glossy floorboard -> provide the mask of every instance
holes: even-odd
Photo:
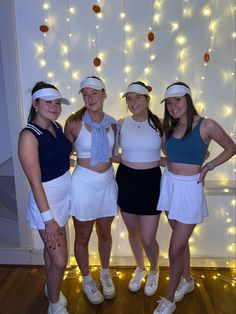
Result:
[[[127,288],[130,279],[134,268],[121,268],[117,267],[112,269],[113,280],[116,288],[116,295],[114,299],[110,300],[106,300],[98,306],[92,305],[88,302],[82,291],[80,276],[75,269],[69,269],[65,276],[63,283],[62,290],[68,301],[68,310],[70,314],[152,314],[157,305],[156,300],[164,294],[167,284],[168,268],[162,267],[160,271],[160,278],[158,290],[154,296],[150,297],[145,296],[143,292],[143,284],[141,290],[136,293],[129,292]],[[43,314],[47,313],[48,302],[43,293],[44,281],[44,267],[0,266],[0,314]],[[194,291],[186,296],[182,301],[177,304],[176,314],[232,314],[236,313],[236,287],[232,285],[235,272],[229,269],[220,269],[216,270],[203,268],[194,268],[192,271],[196,283]],[[99,269],[95,268],[91,270],[93,275],[99,286]]]

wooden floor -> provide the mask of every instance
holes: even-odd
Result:
[[[134,268],[121,268],[117,267],[112,269],[113,280],[116,288],[116,295],[114,299],[110,300],[106,300],[101,304],[96,306],[89,303],[81,290],[81,277],[75,269],[69,269],[65,276],[63,283],[62,290],[68,301],[68,310],[70,314],[152,314],[157,305],[156,300],[164,294],[167,284],[168,269],[165,267],[160,268],[160,277],[159,286],[157,292],[154,296],[150,297],[145,296],[143,292],[143,288],[137,293],[128,292],[127,286]],[[236,272],[229,269],[217,269],[219,270],[193,268],[192,271],[196,283],[194,292],[187,295],[182,301],[177,304],[176,314],[236,314],[236,288],[233,284]],[[44,281],[44,267],[32,267],[0,266],[0,314],[43,314],[47,313],[48,302],[43,293]],[[93,267],[92,274],[99,285],[99,270]]]

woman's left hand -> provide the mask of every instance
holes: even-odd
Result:
[[[201,167],[200,174],[199,178],[198,183],[202,183],[204,187],[205,181],[204,183],[205,177],[206,175],[209,170],[206,165],[205,165]]]

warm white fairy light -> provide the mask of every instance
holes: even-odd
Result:
[[[172,22],[171,25],[172,31],[175,31],[179,29],[179,24],[175,22]]]
[[[126,15],[125,12],[121,12],[120,14],[120,18],[123,19],[127,16]]]
[[[150,56],[150,60],[153,61],[158,57],[154,54],[151,54]]]
[[[186,38],[184,36],[180,36],[177,38],[177,42],[181,45],[182,45],[186,42]],[[180,53],[181,53],[181,52],[180,51]]]
[[[48,72],[47,75],[48,78],[53,78],[54,76],[54,72]]]
[[[39,60],[39,62],[41,67],[45,67],[47,64],[46,60],[43,59]]]
[[[48,2],[44,2],[43,4],[43,8],[44,10],[48,10],[50,7],[50,6]]]
[[[70,14],[74,14],[75,12],[75,8],[73,7],[69,7],[69,10]]]
[[[124,31],[127,32],[131,32],[132,27],[130,26],[132,25],[126,24],[124,27]]]

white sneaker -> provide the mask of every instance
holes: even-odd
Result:
[[[67,300],[66,298],[60,290],[59,298],[59,302],[62,306],[66,307],[67,305]],[[47,286],[45,283],[44,292],[45,295],[48,299],[48,293]]]
[[[144,292],[146,296],[151,296],[155,294],[158,286],[159,274],[159,272],[157,271],[152,271],[148,276],[147,280],[145,285]]]
[[[105,298],[106,299],[110,299],[114,298],[115,294],[115,290],[111,276],[108,274],[104,274],[106,275],[101,275],[100,278],[103,289],[103,294]]]
[[[178,301],[182,300],[185,295],[186,294],[192,292],[194,289],[194,280],[192,277],[190,281],[185,281],[187,280],[183,277],[182,277],[178,287],[176,291],[175,290],[174,301],[176,302],[180,302]]]
[[[56,303],[58,304],[49,303],[48,312],[48,314],[69,314],[65,307],[58,302]]]
[[[92,304],[99,304],[104,301],[104,298],[102,294],[98,289],[96,284],[94,280],[92,280],[87,284],[83,284],[82,287],[83,291],[89,300]]]
[[[160,314],[158,313],[165,314],[171,314],[175,311],[176,307],[176,306],[175,302],[172,303],[165,298],[163,297],[162,296],[161,300],[158,301],[159,303],[158,307],[157,307],[153,313],[154,314]]]
[[[145,278],[146,274],[146,270],[143,270],[140,268],[138,266],[133,274],[133,278],[130,281],[128,286],[130,291],[135,292],[136,292],[140,289],[142,281]]]

